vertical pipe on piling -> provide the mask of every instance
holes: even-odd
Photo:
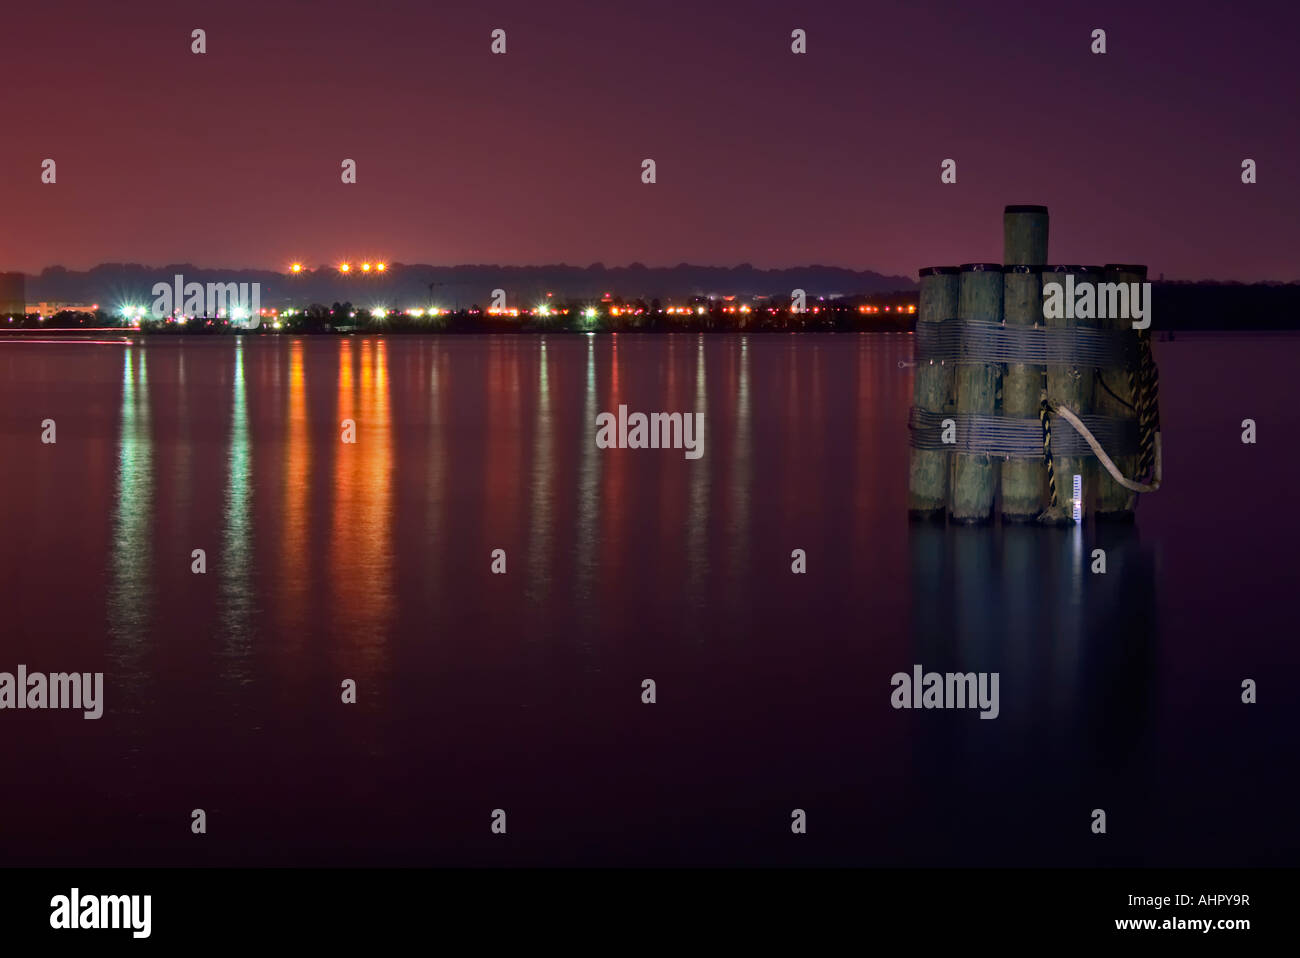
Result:
[[[1048,364],[1046,371],[1048,401],[1051,408],[1062,406],[1082,417],[1093,411],[1095,374],[1093,368],[1074,364]],[[1041,518],[1043,522],[1060,525],[1073,523],[1073,475],[1081,475],[1082,481],[1080,520],[1085,514],[1086,492],[1096,463],[1091,456],[1064,456],[1054,454],[1055,495]],[[1056,265],[1044,267],[1042,278],[1044,291],[1051,283],[1059,284],[1062,300],[1078,281],[1095,281],[1096,275],[1082,267]],[[1067,318],[1065,308],[1046,318],[1048,328],[1095,327],[1096,321],[1092,319]],[[1054,414],[1050,424],[1054,438],[1073,428],[1062,418]]]
[[[987,454],[958,452],[954,454],[949,511],[954,521],[968,524],[986,522],[991,518],[995,492],[994,464]],[[958,303],[959,320],[998,323],[1002,321],[1003,301],[1003,280],[1001,264],[966,264],[961,267]],[[1000,366],[983,362],[966,362],[963,358],[956,371],[956,401],[958,414],[992,416],[995,412]]]
[[[1049,216],[1047,207],[1039,205],[1008,205],[1004,211],[1004,263],[1008,266],[1044,266],[1047,262]]]
[[[1102,414],[1129,420],[1137,420],[1135,379],[1137,358],[1135,350],[1130,366],[1099,370],[1099,388],[1096,394],[1097,411]],[[1122,294],[1115,298],[1128,303],[1130,307],[1122,316],[1110,315],[1121,310],[1107,309],[1107,316],[1099,321],[1102,328],[1127,331],[1132,336],[1131,299],[1135,283],[1138,291],[1146,280],[1147,267],[1142,265],[1107,264],[1104,269],[1105,283],[1126,284],[1128,291],[1127,297]],[[1131,521],[1134,517],[1137,494],[1120,485],[1103,469],[1099,469],[1096,515],[1100,519]],[[1137,479],[1139,455],[1132,453],[1111,456],[1117,468],[1126,478]],[[1099,312],[1103,297],[1101,288],[1097,290]]]
[[[909,514],[913,519],[942,520],[946,511],[951,456],[949,451],[912,448],[909,475]],[[948,322],[956,319],[958,306],[959,270],[955,267],[928,267],[920,270],[920,289],[918,322]],[[914,406],[931,413],[952,414],[954,407],[954,363],[919,360],[915,370],[914,389]]]

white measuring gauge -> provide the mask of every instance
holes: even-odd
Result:
[[[1072,510],[1073,520],[1076,524],[1081,523],[1082,509],[1082,490],[1081,475],[1075,474],[1073,477],[1073,487]]]

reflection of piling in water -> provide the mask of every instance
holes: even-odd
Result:
[[[1093,712],[1090,738],[1099,760],[1114,770],[1135,751],[1145,730],[1158,690],[1155,686],[1156,666],[1157,604],[1154,554],[1142,545],[1135,525],[1096,524],[1084,558],[1089,570],[1084,577],[1084,617],[1087,628],[1086,684]],[[1106,574],[1091,573],[1095,549],[1105,550]]]
[[[921,524],[910,529],[909,542],[911,577],[911,621],[918,655],[946,655],[951,650],[953,613],[951,608],[953,596],[951,572],[952,560],[948,532],[939,525]]]
[[[942,520],[947,506],[951,452],[943,449],[924,449],[913,447],[911,451],[909,478],[909,513],[913,518]],[[942,323],[952,321],[957,315],[958,305],[959,271],[954,267],[928,267],[920,271],[919,321]],[[947,415],[954,410],[954,364],[939,361],[917,363],[914,382],[914,406],[928,412]]]
[[[950,512],[954,520],[964,523],[984,523],[991,517],[995,491],[995,472],[992,458],[986,453],[956,452],[953,457],[952,487]],[[1003,280],[1001,264],[966,264],[961,267],[958,307],[958,318],[963,321],[998,323],[1002,319],[1003,301]],[[967,416],[991,416],[995,411],[1000,366],[984,361],[959,364],[956,375],[956,403],[958,412]]]
[[[909,529],[913,658],[929,672],[1000,672],[1000,714],[996,720],[971,722],[975,715],[952,713],[922,726],[933,739],[923,752],[939,756],[927,766],[946,777],[963,775],[962,762],[980,768],[986,757],[977,746],[982,726],[990,726],[1008,745],[1001,751],[1023,765],[1057,761],[1060,775],[1075,776],[1082,769],[1113,767],[1133,753],[1144,733],[1153,698],[1154,640],[1157,631],[1154,562],[1139,542],[1136,526],[1120,525],[1053,531],[1018,525],[973,528],[919,524]],[[1106,572],[1093,573],[1093,549],[1106,551]],[[954,766],[952,751],[966,749]]]

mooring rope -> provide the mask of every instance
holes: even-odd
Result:
[[[1056,498],[1056,484],[1054,462],[1052,452],[1052,439],[1050,422],[1046,371],[1043,372],[1043,385],[1040,401],[1040,417],[1043,434],[1043,445],[1049,492],[1048,502],[1050,506],[1055,504]]]
[[[1139,477],[1149,477],[1154,467],[1156,447],[1160,430],[1158,396],[1158,371],[1152,352],[1149,330],[1139,330],[1140,370],[1139,381],[1141,402],[1138,411],[1141,452],[1139,462]]]
[[[1049,410],[1069,422],[1088,444],[1098,459],[1115,481],[1125,488],[1138,493],[1154,492],[1160,487],[1162,479],[1162,455],[1158,403],[1158,372],[1151,348],[1149,330],[1138,330],[1139,363],[1128,370],[1129,387],[1135,403],[1124,402],[1108,388],[1099,372],[1096,379],[1109,394],[1136,412],[1139,426],[1139,456],[1137,477],[1150,479],[1145,483],[1125,477],[1104,450],[1093,434],[1075,412],[1060,404]],[[1048,416],[1049,402],[1044,388],[1040,409],[1044,438],[1044,460],[1048,474],[1049,504],[1055,505],[1055,479],[1051,445],[1051,434]]]
[[[1160,487],[1162,476],[1162,458],[1160,434],[1156,432],[1153,437],[1153,459],[1154,475],[1148,485],[1125,478],[1087,428],[1072,411],[1065,407],[1057,405],[1055,412],[1074,427],[1089,445],[1094,453],[1116,482],[1132,491],[1142,493],[1155,491]]]

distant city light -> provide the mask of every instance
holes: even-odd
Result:
[[[409,310],[410,315],[418,318],[424,316],[424,310],[417,308],[418,309]]]
[[[340,265],[339,270],[344,273],[350,272],[351,268],[351,264],[345,262]]]
[[[291,271],[294,273],[301,273],[303,268],[301,264],[296,262],[291,265]]]
[[[541,316],[546,317],[550,315],[550,310],[549,306],[545,305],[541,305],[536,308],[537,314]]]
[[[387,310],[381,306],[371,311],[373,316],[380,319],[384,319],[388,314]]]
[[[238,320],[243,320],[248,318],[249,314],[248,310],[243,307],[233,307],[229,316],[233,319]]]
[[[363,262],[361,265],[362,272],[369,272],[371,269],[371,264],[367,262]]]
[[[377,263],[375,267],[377,271],[382,272],[386,271],[386,264],[382,262]]]
[[[699,306],[696,310],[698,315],[703,315],[705,311],[704,306]]]
[[[584,310],[583,314],[586,319],[594,319],[597,315],[597,309],[589,307]]]

